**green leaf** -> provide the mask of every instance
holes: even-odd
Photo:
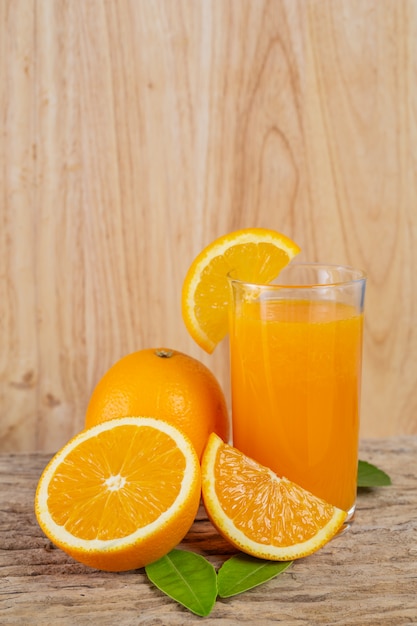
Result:
[[[357,487],[374,487],[391,485],[391,478],[383,471],[374,465],[364,461],[360,460],[358,462],[358,468]]]
[[[221,567],[218,572],[218,592],[220,597],[224,598],[232,596],[253,588],[273,578],[282,572],[290,566],[293,561],[281,562],[268,561],[256,558],[245,554],[239,553],[226,561]]]
[[[183,550],[174,549],[159,560],[145,567],[146,574],[151,582],[164,593],[197,615],[206,617],[210,613],[215,603],[217,595],[217,579],[215,570],[212,564],[200,555]]]

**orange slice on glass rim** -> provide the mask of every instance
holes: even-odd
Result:
[[[249,228],[232,232],[217,239],[210,244],[195,258],[188,271],[183,284],[182,295],[182,314],[187,330],[193,338],[206,352],[211,353],[219,342],[228,334],[228,311],[230,294],[228,276],[231,271],[234,277],[247,282],[266,284],[273,280],[301,249],[290,239],[277,231],[260,228]]]
[[[199,460],[190,440],[175,427],[157,418],[125,417],[107,421],[82,431],[63,447],[50,461],[39,480],[35,498],[35,512],[40,527],[53,543],[75,559],[89,566],[108,571],[121,571],[143,567],[165,555],[183,539],[194,521],[201,497],[201,476]]]
[[[235,448],[223,442],[214,432],[210,437],[202,458],[202,492],[204,504],[209,518],[219,533],[237,549],[256,557],[269,560],[286,561],[308,556],[326,544],[341,528],[347,516],[346,512],[326,502],[285,478],[280,478],[272,471],[246,456]]]

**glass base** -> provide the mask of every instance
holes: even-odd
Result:
[[[342,526],[336,536],[339,536],[343,534],[347,531],[348,531],[352,524],[354,520],[354,518],[356,507],[356,502],[347,512],[347,516]]]
[[[352,507],[347,511],[347,516],[344,523],[346,524],[352,522],[354,518],[356,507],[356,503],[354,503]]]

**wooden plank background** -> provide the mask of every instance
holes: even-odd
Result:
[[[364,357],[362,437],[417,432],[417,1],[409,0],[0,0],[0,450],[54,451],[82,427],[89,396],[100,375],[118,358],[136,349],[163,345],[183,350],[203,360],[215,372],[228,394],[228,359],[226,342],[209,357],[193,344],[181,321],[180,292],[186,269],[199,250],[218,235],[239,227],[264,226],[282,231],[300,243],[303,260],[348,263],[364,268],[369,276]]]

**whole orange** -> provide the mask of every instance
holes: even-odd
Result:
[[[229,420],[224,394],[216,378],[206,366],[195,358],[174,350],[163,348],[140,350],[125,356],[115,363],[104,375],[94,389],[87,408],[85,426],[89,427],[113,418],[133,416],[153,417],[164,419],[188,435],[200,459],[210,433],[214,432],[226,442],[229,436]]]

